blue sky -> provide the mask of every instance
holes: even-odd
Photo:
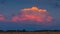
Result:
[[[36,24],[32,24],[28,25],[29,24],[26,25],[25,23],[25,27],[23,23],[21,26],[21,23],[17,25],[19,26],[16,26],[16,23],[10,23],[12,22],[8,23],[4,22],[0,22],[0,26],[1,28],[0,29],[4,30],[13,29],[18,29],[16,28],[21,29],[33,30],[42,29],[40,30],[47,29],[59,29],[60,31],[60,20],[59,22],[60,16],[60,7],[56,6],[56,1],[58,4],[59,5],[60,5],[60,1],[52,0],[39,0],[41,1],[33,0],[35,1],[29,0],[0,0],[0,13],[4,14],[5,17],[9,19],[13,16],[11,15],[17,14],[21,11],[19,10],[23,8],[28,8],[34,6],[34,5],[38,5],[38,7],[44,9],[48,10],[49,13],[54,19],[52,23],[55,25],[51,26],[46,26],[39,24],[41,25]]]

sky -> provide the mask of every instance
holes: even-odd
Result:
[[[4,16],[7,20],[11,20],[11,19],[13,15],[17,15],[20,11],[22,8],[29,8],[35,5],[36,5],[40,8],[42,9],[46,9],[48,12],[53,18],[53,20],[50,25],[46,23],[43,24],[39,23],[35,23],[34,21],[32,25],[31,22],[32,21],[22,22],[16,22],[18,23],[10,22],[0,22],[0,30],[17,30],[15,29],[20,30],[25,29],[30,31],[31,30],[60,30],[60,1],[58,0],[0,0],[0,13],[4,15]],[[56,3],[57,3],[57,4],[56,5]]]

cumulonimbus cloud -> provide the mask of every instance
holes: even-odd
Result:
[[[39,7],[34,6],[30,8],[24,8],[20,10],[21,12],[21,14],[19,15],[13,16],[12,19],[13,22],[21,21],[25,21],[30,20],[38,22],[51,22],[53,18],[51,17],[53,16],[49,15],[50,14],[46,11],[48,10],[42,9],[37,8]]]

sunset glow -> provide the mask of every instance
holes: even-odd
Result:
[[[52,21],[52,17],[50,16],[49,15],[47,11],[47,10],[37,8],[39,7],[32,6],[34,7],[28,8],[21,9],[21,15],[14,17],[13,16],[13,21],[25,21],[30,20],[38,22],[51,22]],[[19,16],[20,16],[20,17],[19,18]]]

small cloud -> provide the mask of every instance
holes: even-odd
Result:
[[[1,13],[0,15],[0,21],[4,21],[5,19],[3,15]]]

